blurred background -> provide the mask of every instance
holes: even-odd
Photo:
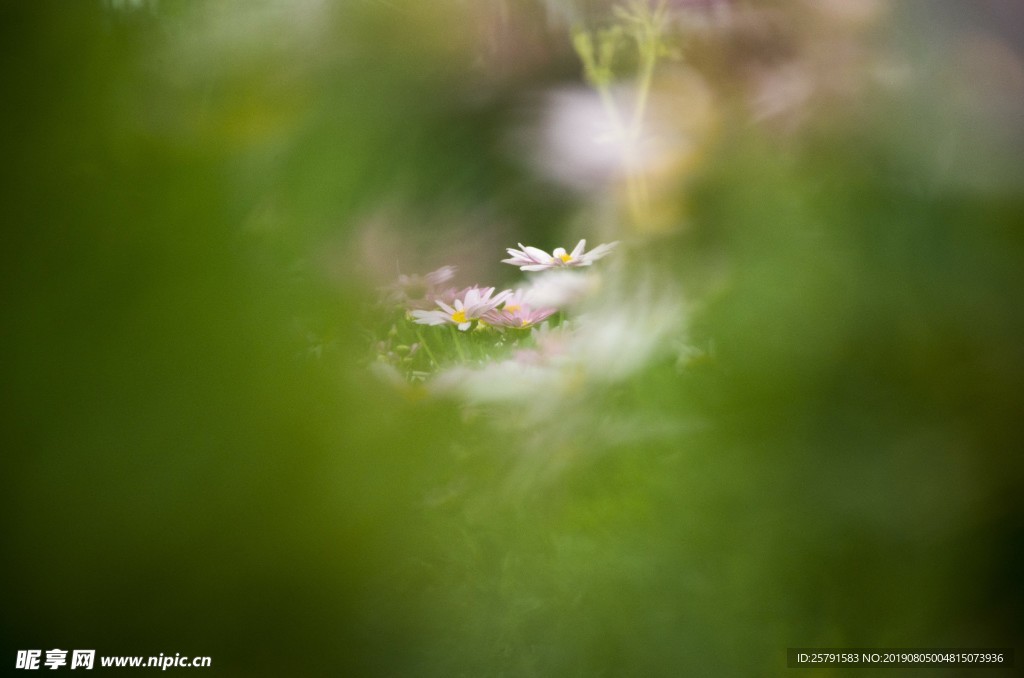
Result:
[[[584,76],[573,35],[599,35],[623,20],[611,2],[575,0],[302,0],[6,2],[0,10],[3,243],[0,247],[3,384],[0,536],[3,550],[3,663],[19,649],[96,649],[98,655],[210,655],[215,675],[506,676],[785,675],[786,647],[1012,647],[1022,632],[1024,377],[1024,7],[1014,0],[799,1],[675,0],[663,4],[663,32],[638,145],[625,153],[601,133],[608,111]],[[513,285],[520,273],[498,263],[509,245],[570,246],[620,239],[610,300],[633,317],[680,316],[612,377],[581,382],[541,412],[513,402],[489,408],[397,390],[368,372],[376,290],[396,277],[456,263],[466,284]],[[644,66],[624,37],[608,90],[613,107],[630,110]]]

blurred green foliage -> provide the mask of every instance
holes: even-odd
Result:
[[[352,277],[337,286],[318,268],[323,247],[352,235],[360,218],[398,191],[415,211],[484,202],[516,219],[517,234],[542,235],[560,228],[574,201],[538,184],[501,149],[516,92],[552,76],[528,73],[504,80],[480,102],[469,95],[489,86],[468,64],[457,3],[367,3],[341,3],[300,23],[288,14],[316,6],[266,3],[23,3],[0,8],[5,243],[1,248],[3,375],[3,662],[17,649],[96,648],[99,654],[209,654],[217,675],[657,676],[783,674],[788,646],[1010,646],[1021,630],[1024,343],[1024,193],[1017,189],[984,190],[934,173],[930,144],[948,124],[983,146],[992,140],[934,112],[924,130],[920,111],[937,103],[922,86],[920,99],[873,100],[855,117],[788,143],[731,120],[700,174],[678,190],[691,209],[688,230],[634,247],[633,257],[683,282],[697,297],[689,340],[706,354],[683,370],[659,360],[625,382],[578,394],[568,415],[515,427],[514,412],[466,411],[456,402],[408,399],[365,372],[366,341],[355,323],[371,290]]]

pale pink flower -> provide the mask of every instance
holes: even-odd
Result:
[[[485,314],[483,319],[487,323],[498,328],[508,328],[521,329],[530,328],[548,318],[557,311],[553,308],[531,308],[524,300],[525,294],[524,290],[517,290],[506,299],[501,309],[495,309]]]
[[[537,248],[519,244],[520,249],[506,248],[511,257],[501,262],[517,266],[524,271],[539,271],[557,268],[590,266],[596,261],[609,253],[618,245],[618,241],[597,246],[589,252],[585,252],[586,240],[580,240],[571,253],[560,247],[555,249],[551,255]]]
[[[435,304],[441,309],[429,310],[414,310],[410,312],[416,323],[430,325],[438,325],[451,324],[457,325],[460,331],[466,331],[471,327],[472,321],[481,319],[489,312],[494,310],[512,294],[508,289],[495,295],[493,287],[485,288],[472,287],[467,289],[461,297],[456,299],[450,304],[438,299]]]

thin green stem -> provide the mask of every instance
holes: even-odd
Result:
[[[422,345],[431,361],[434,363],[435,367],[440,367],[440,365],[433,353],[429,345],[425,339],[421,331],[417,326],[416,333],[421,345]]]
[[[633,145],[639,134],[639,130],[635,128],[635,120],[627,127],[614,101],[607,84],[594,84],[615,134],[623,140],[623,161],[625,172],[628,205],[634,222],[642,221],[646,210],[645,202],[646,190],[644,177],[636,173]]]
[[[460,359],[463,363],[467,362],[467,358],[459,338],[458,333],[454,325],[448,325],[451,332],[454,345],[455,343],[456,350],[459,355]]]
[[[649,209],[649,199],[646,175],[635,170],[635,146],[639,141],[643,127],[655,69],[658,59],[665,9],[665,0],[661,0],[652,14],[646,14],[641,27],[637,27],[636,42],[641,58],[641,66],[632,116],[627,134],[626,158],[627,188],[632,216],[635,225],[642,226],[647,220]]]
[[[631,140],[637,138],[642,127],[657,58],[656,50],[648,47],[644,49],[643,60],[636,97],[633,115],[629,129]]]
[[[665,8],[665,0],[661,0],[653,14],[647,17],[637,37],[637,46],[642,58],[642,63],[633,116],[630,127],[631,137],[637,137],[642,127],[654,72],[657,60]]]
[[[598,93],[614,134],[622,141],[622,159],[625,178],[626,202],[630,218],[635,228],[644,228],[649,216],[649,193],[646,174],[638,169],[637,146],[642,132],[651,92],[654,73],[662,46],[661,39],[665,24],[667,0],[659,0],[652,8],[650,0],[632,0],[616,11],[630,35],[640,58],[639,70],[631,114],[619,110],[610,89],[610,84],[613,79],[613,64],[618,36],[622,34],[621,26],[599,33],[595,37],[582,28],[573,29],[573,44],[583,64],[585,76]]]
[[[603,106],[616,133],[622,134],[627,131],[621,116],[608,88],[607,84],[595,85]]]

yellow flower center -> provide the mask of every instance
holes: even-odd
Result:
[[[509,312],[509,313],[513,313],[520,310],[522,306],[516,305],[507,305],[503,307],[503,310]]]
[[[573,258],[568,253],[564,253],[560,255],[559,256],[559,257],[563,263],[568,263]]]
[[[463,323],[468,322],[464,310],[459,310],[451,315],[453,321],[459,324]]]

